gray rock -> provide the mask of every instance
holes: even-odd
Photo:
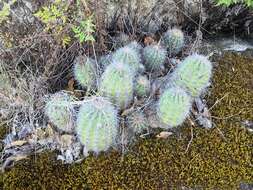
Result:
[[[175,24],[180,24],[183,20],[184,14],[195,14],[199,11],[198,6],[201,0],[185,0],[183,4],[181,1],[175,0],[122,0],[104,0],[100,2],[101,12],[104,16],[106,24],[110,27],[110,25],[113,26],[116,24],[123,27],[127,24],[137,27],[140,31],[150,33],[154,33],[158,31],[161,27],[163,25],[169,26]],[[183,13],[186,9],[187,13]]]

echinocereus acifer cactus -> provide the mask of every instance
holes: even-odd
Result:
[[[149,95],[151,89],[151,85],[150,82],[146,76],[142,75],[141,75],[137,77],[135,81],[135,94],[139,97],[144,97],[148,96],[148,93]]]
[[[191,97],[182,89],[178,87],[171,87],[167,89],[166,89],[161,96],[158,103],[157,112],[159,118],[161,122],[166,128],[173,127],[177,126],[183,123],[183,122],[187,117],[190,111],[191,105]]]
[[[149,127],[147,118],[146,118],[144,113],[141,111],[137,110],[132,113],[128,115],[127,115],[126,119],[128,127],[136,134],[140,134],[144,132],[144,131],[148,129],[148,127]]]
[[[96,84],[97,80],[96,65],[95,60],[92,59],[84,56],[80,56],[76,58],[74,66],[74,76],[75,78],[82,87],[86,87],[89,90],[93,88]]]
[[[45,109],[45,113],[49,119],[51,123],[52,123],[59,129],[63,131],[70,132],[73,130],[74,126],[75,111],[74,107],[72,103],[75,99],[72,96],[65,92],[61,91],[52,95],[46,103]]]
[[[156,71],[161,69],[162,68],[166,58],[166,54],[167,54],[166,50],[161,47],[158,45],[148,45],[150,46],[146,46],[143,50],[143,56],[146,68],[151,71]]]
[[[78,136],[80,141],[84,146],[85,151],[92,151],[98,153],[101,151],[105,151],[109,148],[115,143],[118,132],[117,110],[115,108],[106,98],[100,97],[94,97],[89,100],[85,101],[81,106],[77,118],[77,123],[76,132]]]
[[[106,97],[110,98],[110,100],[122,109],[124,109],[129,106],[133,98],[133,84],[134,76],[133,72],[128,65],[121,62],[115,62],[107,66],[107,67],[101,78],[99,89],[100,94]]]
[[[174,55],[180,52],[182,49],[184,45],[184,36],[183,32],[179,29],[175,28],[171,29],[169,29],[164,35],[162,39],[163,40],[163,44],[167,47],[168,50],[170,55]]]
[[[195,97],[199,96],[202,91],[207,87],[209,86],[212,73],[212,63],[205,56],[196,54],[192,54],[194,55],[189,56],[186,58],[180,63],[178,65],[172,74],[171,79],[172,83],[173,83],[185,89],[191,96]]]
[[[117,64],[117,62],[121,62],[125,64],[129,65],[130,69],[135,73],[140,69],[140,54],[134,48],[126,47],[128,46],[124,47],[123,47],[115,51],[113,55],[112,56],[112,60],[114,60]]]

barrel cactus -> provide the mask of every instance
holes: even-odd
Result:
[[[115,142],[118,134],[118,130],[117,111],[113,105],[105,98],[101,97],[94,97],[89,100],[83,102],[81,106],[77,118],[77,123],[76,132],[80,141],[84,146],[84,148],[87,152],[90,151],[97,153],[108,150]]]
[[[120,33],[115,37],[113,39],[113,48],[118,49],[116,48],[120,48],[126,45],[130,42],[130,38],[129,35],[126,34],[122,32]]]
[[[101,78],[99,89],[100,94],[106,97],[109,97],[111,101],[117,105],[121,109],[128,107],[131,102],[133,98],[133,85],[134,75],[132,71],[128,65],[121,62],[114,62],[108,66],[107,67]]]
[[[50,122],[54,124],[59,130],[63,131],[70,132],[73,130],[74,126],[75,110],[72,102],[76,99],[64,91],[60,91],[52,95],[51,96],[46,103],[45,109],[45,113],[48,118],[49,118]]]
[[[138,42],[134,41],[133,41],[126,46],[138,52],[139,53],[141,53],[142,47]]]
[[[145,75],[140,75],[136,78],[135,85],[135,92],[138,97],[144,97],[148,95],[150,93],[151,87],[150,81],[148,79]]]
[[[126,117],[127,125],[135,134],[140,134],[144,132],[146,129],[147,131],[149,124],[148,126],[148,121],[146,117],[145,118],[145,114],[141,111],[137,110],[137,111],[131,113]]]
[[[158,103],[157,112],[159,118],[162,124],[164,124],[165,128],[174,127],[179,125],[182,124],[188,115],[191,107],[191,97],[182,89],[178,87],[172,87],[167,89],[166,89],[161,96]]]
[[[191,96],[195,97],[199,96],[204,89],[209,86],[212,73],[212,63],[205,56],[197,54],[192,54],[194,55],[189,56],[182,61],[175,70],[172,75],[172,82],[177,85],[178,85],[186,90]]]
[[[96,85],[97,79],[96,67],[95,60],[92,59],[87,57],[81,56],[80,56],[76,58],[74,68],[74,76],[75,78],[79,83],[82,87],[86,87],[89,90],[93,88]]]
[[[130,66],[130,70],[131,68],[135,74],[136,74],[140,67],[140,54],[134,49],[126,46],[126,47],[121,48],[114,52],[113,56],[112,54],[112,59],[116,62],[121,62],[126,64]]]
[[[152,71],[154,70],[156,71],[162,68],[165,60],[166,58],[166,54],[167,54],[166,50],[161,47],[158,45],[148,45],[150,46],[146,46],[143,51],[143,56],[145,63],[145,67],[146,65],[147,69]]]
[[[169,54],[172,55],[179,53],[182,49],[184,45],[184,36],[183,32],[180,29],[174,28],[169,30],[164,34],[163,38],[163,42],[165,46],[166,46],[169,51]]]

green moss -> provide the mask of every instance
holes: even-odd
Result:
[[[56,154],[52,153],[48,152],[48,153],[39,154],[30,158],[17,163],[11,170],[4,173],[4,179],[3,177],[4,184],[3,189],[8,190],[18,189],[23,190],[27,190],[48,189],[52,190],[67,189],[77,189],[75,190],[83,189],[87,189],[86,184],[86,180],[84,172],[85,170],[84,165],[79,164],[71,165],[61,165],[60,162],[55,161]]]
[[[237,189],[240,182],[253,182],[253,170],[252,166],[253,160],[253,135],[240,126],[240,122],[246,119],[252,120],[252,114],[253,96],[252,83],[253,61],[233,54],[227,54],[224,58],[217,62],[217,67],[214,76],[214,81],[209,102],[210,106],[214,104],[216,100],[221,98],[228,93],[229,94],[212,108],[212,115],[222,118],[235,115],[226,119],[214,119],[215,124],[220,129],[215,128],[210,130],[206,130],[198,127],[194,128],[194,138],[186,154],[186,147],[191,137],[190,130],[187,123],[180,131],[180,136],[171,136],[168,140],[154,139],[155,138],[140,140],[137,144],[130,148],[129,152],[123,156],[114,150],[107,154],[102,154],[97,157],[91,156],[86,159],[80,164],[76,164],[69,166],[60,164],[54,161],[55,154],[45,153],[24,161],[18,162],[16,166],[4,174],[4,189],[76,189],[89,188],[93,190],[100,189],[176,189],[183,186],[192,187],[199,187],[202,189]]]

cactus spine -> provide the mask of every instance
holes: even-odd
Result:
[[[165,46],[166,46],[169,51],[169,54],[172,55],[179,53],[182,49],[184,45],[184,36],[183,32],[180,29],[174,28],[169,30],[164,34],[163,38],[163,42]]]
[[[150,92],[151,86],[150,82],[146,76],[142,75],[141,75],[137,77],[135,84],[135,92],[138,97],[143,97],[148,96],[148,95]]]
[[[115,38],[114,36],[113,44],[113,48],[116,48],[114,49],[120,48],[126,45],[130,42],[130,38],[127,34],[120,32],[122,33],[118,34]]]
[[[106,69],[101,78],[100,86],[99,90],[102,95],[110,98],[112,102],[116,104],[121,109],[128,107],[131,102],[133,98],[133,83],[134,75],[132,71],[129,66],[120,62],[110,64]]]
[[[141,53],[142,47],[138,42],[134,41],[133,41],[126,46],[134,50],[134,51],[138,51],[136,52]]]
[[[174,127],[179,125],[182,124],[188,115],[191,107],[191,97],[182,89],[178,87],[172,87],[167,89],[166,89],[160,97],[157,110],[158,116],[162,124],[163,123],[167,128],[170,127]]]
[[[76,58],[74,68],[74,75],[75,79],[79,82],[82,87],[86,87],[89,90],[96,85],[97,76],[96,71],[95,62],[93,59],[82,56],[80,56]]]
[[[166,50],[161,47],[158,45],[148,45],[150,46],[146,46],[143,51],[143,57],[145,62],[145,66],[146,66],[148,70],[154,70],[156,71],[162,68],[165,60],[166,58],[166,54],[167,54]]]
[[[178,85],[186,90],[191,96],[195,97],[199,96],[204,89],[209,86],[212,73],[212,63],[205,56],[196,54],[192,54],[194,55],[189,56],[180,63],[173,73],[171,79],[172,77],[172,82]]]
[[[49,119],[58,129],[63,131],[70,132],[72,131],[74,127],[74,123],[75,111],[72,101],[74,101],[74,98],[70,95],[65,92],[61,91],[52,95],[46,103],[45,109],[45,113]]]
[[[100,151],[105,151],[115,143],[116,138],[118,134],[118,130],[117,111],[114,107],[109,101],[102,97],[95,97],[90,100],[86,101],[82,104],[79,112],[77,118],[77,123],[76,132],[78,136],[81,143],[83,144],[86,151],[93,151],[98,154]]]
[[[136,111],[128,115],[126,119],[127,119],[127,123],[129,128],[136,134],[140,134],[144,132],[144,131],[148,129],[148,123],[147,118],[146,118],[144,113],[140,111]]]
[[[126,47],[121,48],[116,51],[112,56],[112,59],[116,62],[121,62],[130,66],[130,69],[135,73],[139,70],[140,66],[140,54],[138,52],[131,48],[126,46]]]

